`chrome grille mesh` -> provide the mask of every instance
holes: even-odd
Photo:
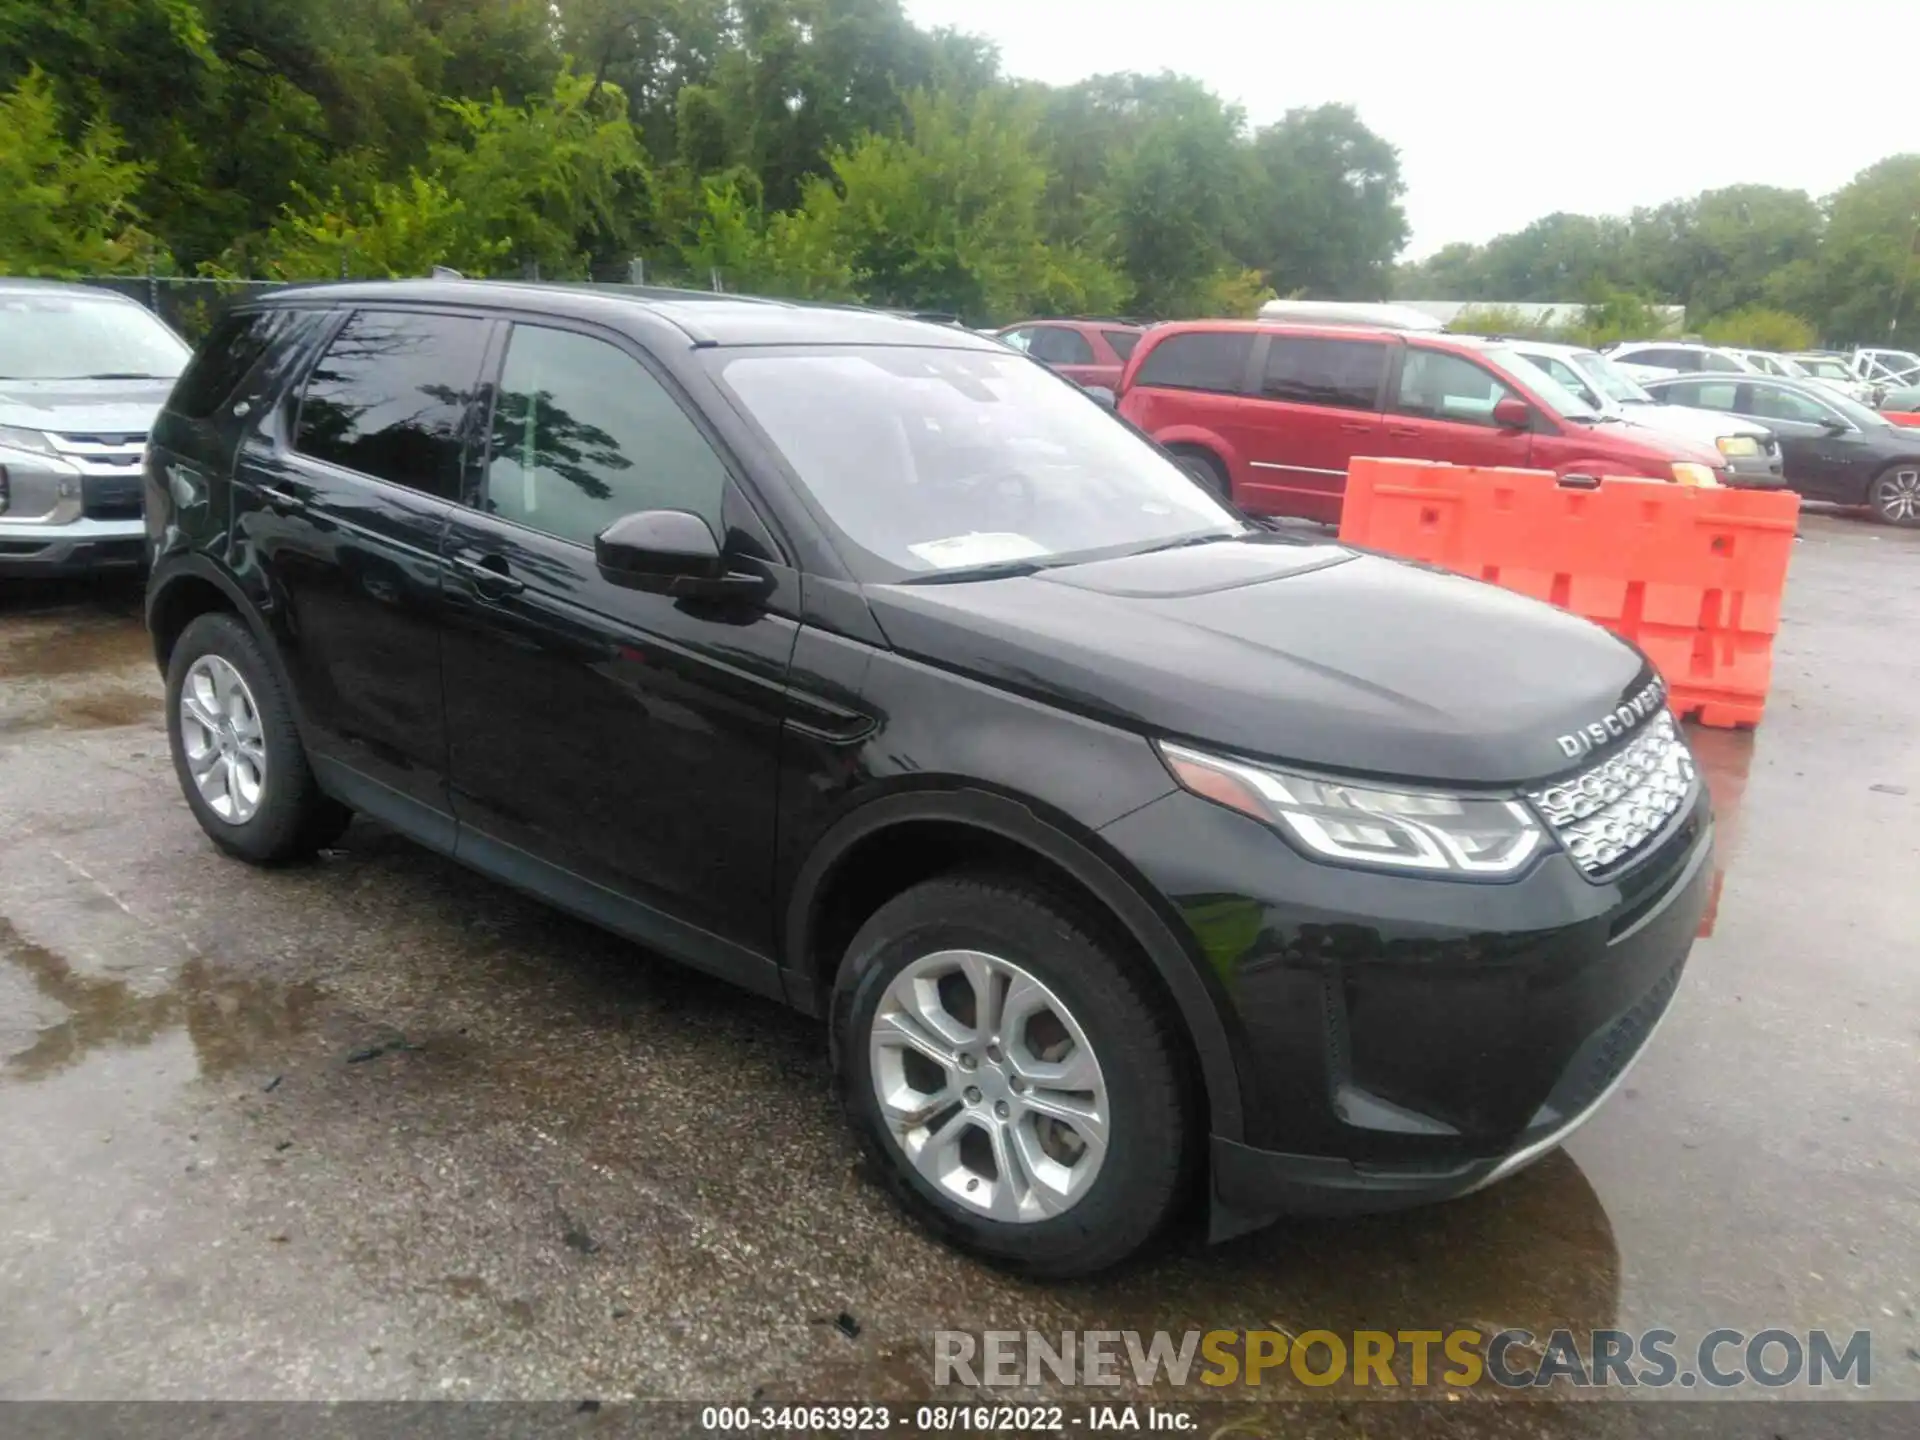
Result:
[[[1528,795],[1582,869],[1590,874],[1606,870],[1628,858],[1661,831],[1690,795],[1697,771],[1670,713],[1663,712],[1620,752],[1582,774]]]

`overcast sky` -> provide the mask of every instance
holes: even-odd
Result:
[[[1062,84],[1113,71],[1171,69],[1197,77],[1263,125],[1294,107],[1343,100],[1400,151],[1415,259],[1455,240],[1481,241],[1557,210],[1610,214],[1737,182],[1771,183],[1824,196],[1888,153],[1920,150],[1920,17],[1906,0],[1380,0],[904,0],[921,25],[950,25],[994,39],[1010,74]]]

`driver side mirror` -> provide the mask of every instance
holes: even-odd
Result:
[[[1088,385],[1083,387],[1088,396],[1094,400],[1102,408],[1110,412],[1117,412],[1117,398],[1114,391],[1108,387]]]
[[[1838,418],[1830,418],[1820,423],[1822,431],[1829,436],[1840,436],[1851,432],[1854,427],[1847,422]]]
[[[1508,430],[1524,430],[1531,427],[1533,410],[1524,400],[1510,396],[1496,402],[1492,410],[1492,419],[1500,428]]]
[[[613,521],[595,539],[595,561],[601,575],[610,585],[689,599],[743,598],[764,588],[762,577],[733,572],[718,540],[704,518],[685,510],[650,510],[627,515]]]

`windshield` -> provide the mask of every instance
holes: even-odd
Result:
[[[64,380],[94,378],[177,378],[190,356],[189,348],[146,310],[130,302],[55,292],[43,293],[0,292],[0,380]]]
[[[1573,365],[1604,395],[1615,402],[1625,404],[1641,404],[1656,403],[1650,393],[1611,360],[1595,351],[1577,352],[1572,358]]]
[[[1601,418],[1598,411],[1518,351],[1504,347],[1489,347],[1484,353],[1494,362],[1530,389],[1539,400],[1561,417],[1576,420],[1596,420]]]
[[[989,566],[1045,563],[1151,548],[1211,534],[1237,536],[1249,528],[1144,439],[1067,382],[1021,356],[964,350],[881,347],[715,353],[721,381],[779,450],[832,526],[871,561],[872,578],[889,580]]]

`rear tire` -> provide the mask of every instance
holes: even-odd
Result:
[[[165,698],[170,750],[185,799],[205,832],[226,853],[256,865],[272,865],[308,857],[336,840],[350,823],[352,811],[318,790],[287,701],[267,658],[245,623],[231,613],[217,612],[198,616],[183,631],[170,654]]]
[[[836,981],[832,1013],[836,1073],[844,1109],[883,1181],[914,1219],[949,1243],[999,1265],[1030,1275],[1058,1278],[1088,1275],[1120,1263],[1149,1243],[1174,1215],[1186,1193],[1198,1132],[1176,1035],[1132,956],[1074,902],[1018,880],[954,875],[918,884],[880,907],[854,937]]]
[[[1180,447],[1170,451],[1181,468],[1217,499],[1232,503],[1232,489],[1229,474],[1217,457],[1206,451],[1193,447]]]
[[[1868,503],[1876,518],[1883,522],[1905,528],[1920,527],[1920,462],[1897,462],[1875,476],[1868,489]]]

